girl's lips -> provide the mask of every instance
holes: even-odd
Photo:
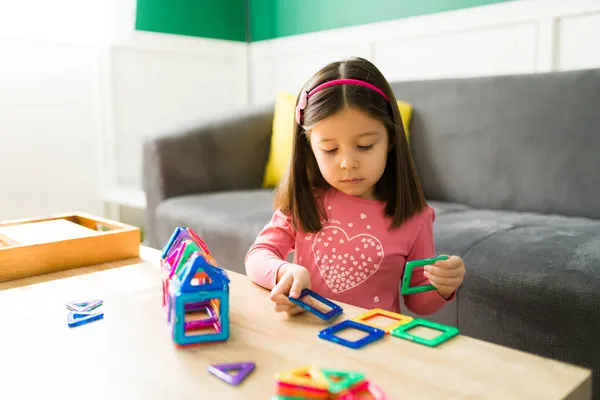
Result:
[[[364,179],[360,178],[352,178],[350,179],[346,179],[342,180],[342,182],[347,183],[357,183],[362,181]]]

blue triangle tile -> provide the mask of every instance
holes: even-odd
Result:
[[[104,318],[104,313],[94,312],[84,312],[70,311],[68,318],[68,326],[71,327],[79,326],[94,321]]]

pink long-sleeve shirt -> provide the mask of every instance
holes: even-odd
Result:
[[[327,220],[322,221],[323,229],[317,233],[308,233],[294,230],[290,218],[277,209],[270,221],[258,235],[246,257],[246,272],[254,282],[268,289],[275,287],[279,267],[284,264],[290,251],[294,250],[294,263],[304,266],[310,273],[312,290],[327,298],[369,309],[378,308],[400,313],[400,289],[405,263],[411,260],[435,257],[433,232],[434,210],[430,207],[412,217],[394,231],[389,230],[391,219],[384,214],[384,203],[363,199],[330,189],[321,196],[327,215]],[[454,299],[454,294],[447,300],[443,299],[436,290],[404,296],[406,306],[415,313],[421,315],[431,314]],[[423,268],[414,268],[411,285],[421,285],[430,283],[423,275]]]

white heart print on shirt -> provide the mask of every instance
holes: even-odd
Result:
[[[369,234],[360,234],[350,237],[341,227],[325,227],[315,238],[312,247],[313,255],[317,266],[326,283],[334,293],[340,293],[351,289],[366,281],[380,268],[384,254],[380,240]]]

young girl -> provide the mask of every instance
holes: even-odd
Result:
[[[426,203],[410,152],[394,93],[382,73],[366,59],[355,58],[326,65],[306,85],[298,96],[291,162],[287,175],[277,190],[273,217],[260,233],[246,256],[246,273],[255,283],[271,290],[271,299],[275,304],[275,310],[293,315],[303,310],[289,301],[288,295],[296,299],[303,288],[310,288],[324,297],[369,309],[380,308],[400,313],[400,285],[405,263],[410,260],[435,257],[433,233],[434,211]],[[432,283],[438,290],[406,295],[405,304],[411,311],[421,315],[431,314],[453,299],[466,271],[462,259],[453,256],[447,259],[414,271],[411,286]],[[294,250],[294,263],[288,263],[286,259],[290,250]]]

